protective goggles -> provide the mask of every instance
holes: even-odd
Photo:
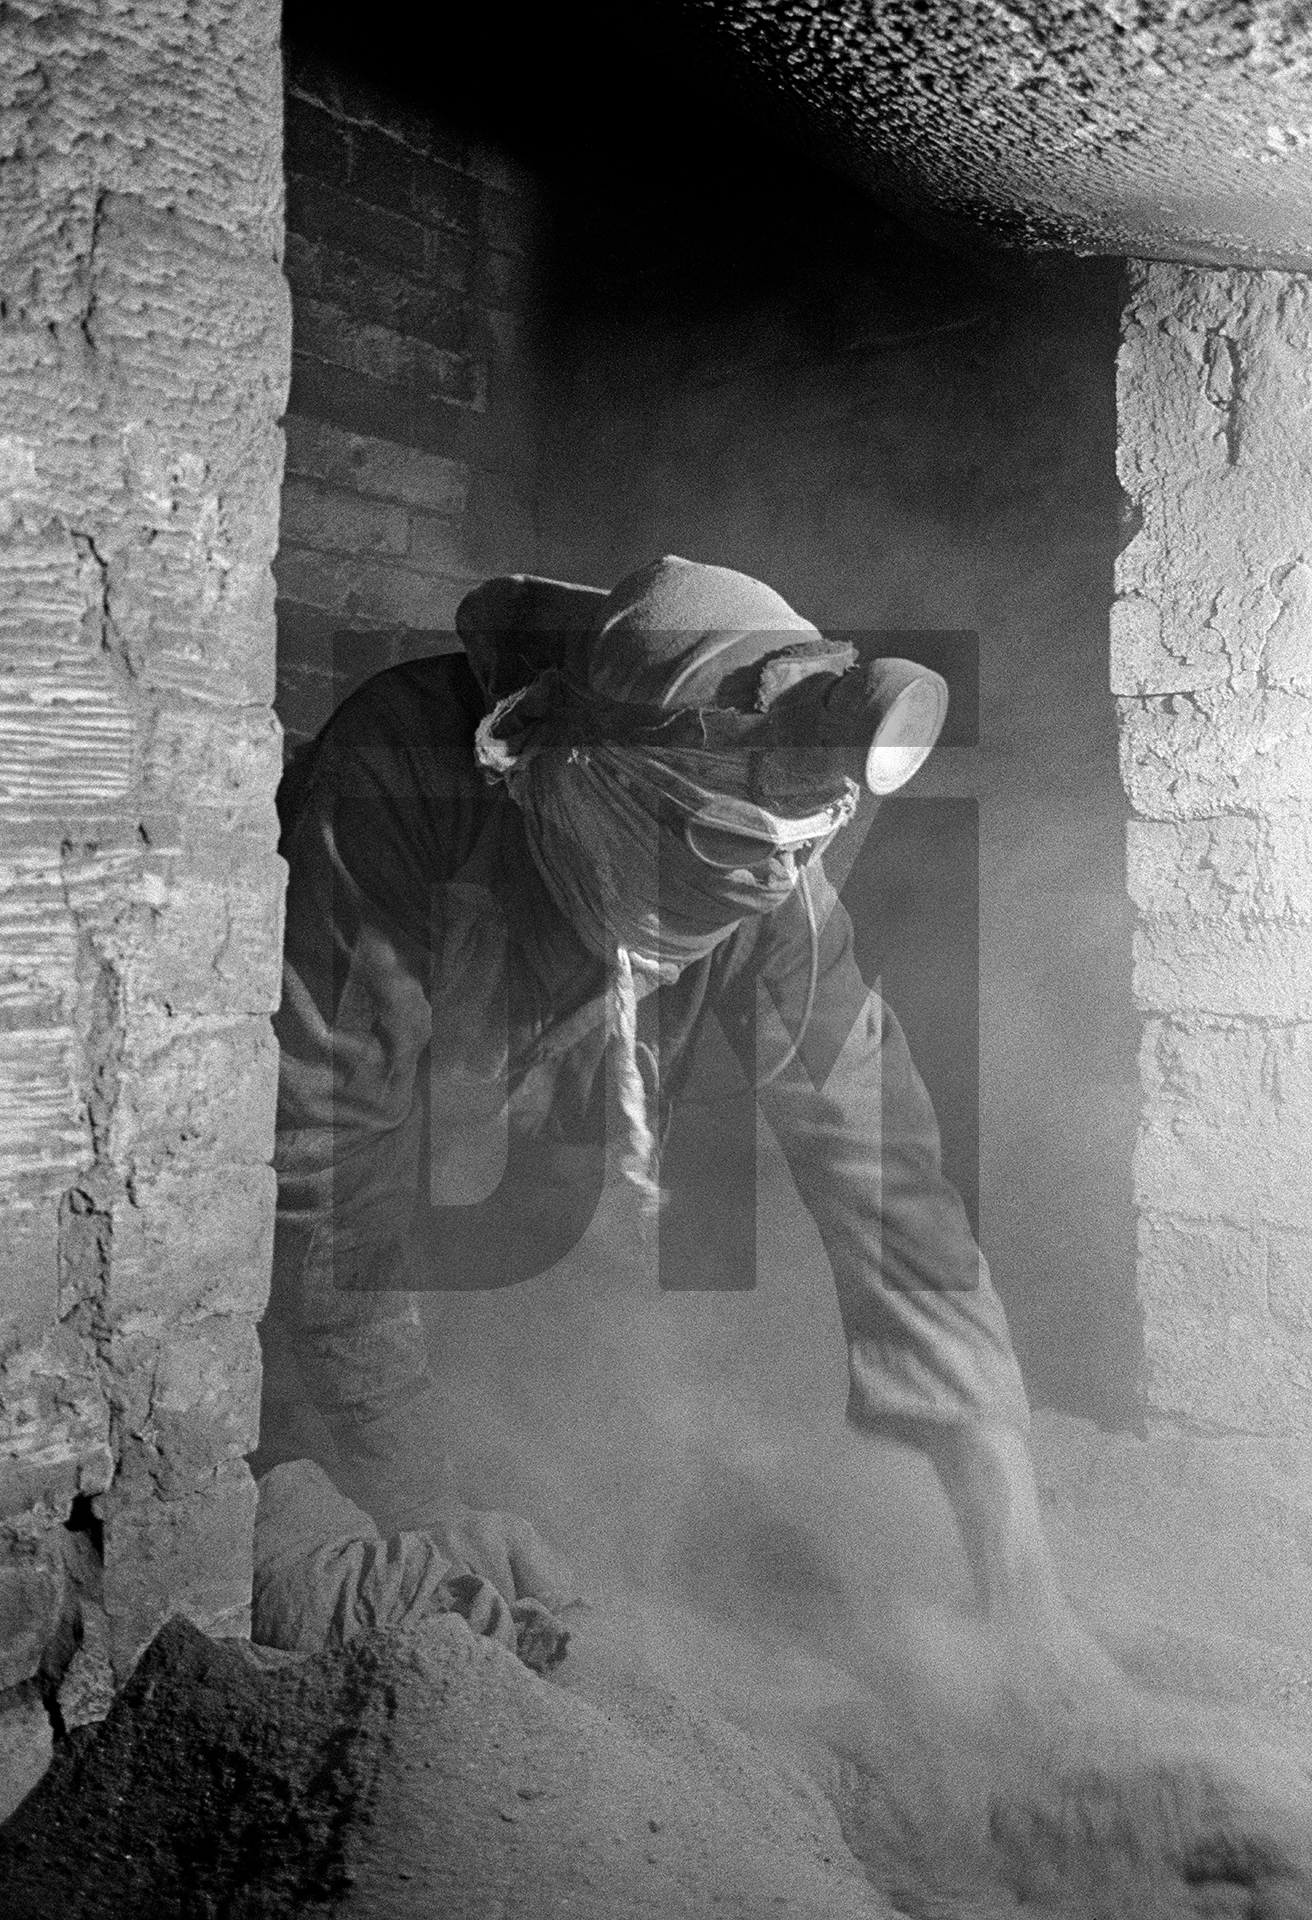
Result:
[[[684,843],[699,861],[716,871],[759,870],[790,853],[800,867],[824,851],[855,812],[857,792],[850,782],[846,793],[827,807],[802,819],[780,816],[750,804],[721,799],[715,805],[678,810],[675,825]]]
[[[791,853],[800,867],[825,850],[840,830],[841,821],[807,839],[775,840],[733,829],[696,817],[686,817],[682,824],[682,837],[690,852],[705,865],[720,872],[762,869],[783,856]]]

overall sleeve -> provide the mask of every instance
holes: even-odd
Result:
[[[768,925],[759,942],[754,984],[757,1076],[767,1080],[758,1095],[831,1260],[850,1357],[849,1419],[858,1425],[914,1441],[928,1427],[966,1421],[1025,1428],[1029,1410],[1002,1309],[960,1198],[942,1171],[938,1129],[929,1098],[894,1014],[866,987],[854,958],[851,921],[818,866],[809,876],[817,923],[814,990],[811,996],[811,941],[797,896]],[[801,1032],[796,1057],[771,1081],[771,1066],[785,1057]]]
[[[425,1127],[422,1070],[430,1040],[434,915],[465,846],[476,838],[485,803],[468,748],[481,702],[463,659],[449,656],[385,671],[343,704],[313,751],[282,840],[289,867],[283,1002],[275,1021],[281,1056],[276,1162],[279,1200],[272,1300],[264,1331],[266,1381],[263,1461],[279,1458],[277,1373],[282,1366],[288,1406],[307,1397],[328,1423],[334,1445],[333,1470],[346,1472],[352,1452],[366,1460],[361,1486],[375,1487],[404,1431],[435,1424],[421,1418],[432,1383],[411,1269],[411,1235]]]
[[[406,1236],[414,1203],[423,1118],[417,1069],[430,1035],[424,931],[396,888],[405,824],[377,782],[386,774],[350,743],[329,742],[284,844],[290,867],[283,1000],[275,1025],[281,1051],[276,1163],[279,1188],[273,1307],[295,1352],[303,1385],[322,1414],[367,1420],[425,1391],[430,1383],[416,1301],[406,1289]],[[409,893],[423,893],[421,878],[411,873]]]

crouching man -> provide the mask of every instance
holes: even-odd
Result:
[[[902,785],[934,745],[947,701],[942,681],[905,661],[860,660],[852,646],[827,639],[768,587],[739,573],[665,557],[604,592],[521,577],[492,580],[465,598],[456,622],[467,651],[383,671],[346,702],[315,743],[286,809],[284,849],[290,864],[278,1148],[280,1203],[273,1297],[264,1330],[268,1389],[259,1469],[306,1450],[282,1418],[302,1390],[322,1415],[322,1465],[384,1535],[417,1534],[512,1601],[563,1598],[569,1577],[526,1521],[465,1508],[450,1489],[416,1296],[434,1286],[511,1285],[563,1259],[590,1221],[604,1159],[606,1091],[623,1120],[622,1164],[640,1210],[660,1206],[658,1140],[712,1015],[734,1046],[818,1228],[832,1266],[850,1357],[849,1420],[920,1449],[930,1459],[956,1520],[987,1619],[1068,1664],[1095,1658],[1063,1600],[1039,1523],[1023,1388],[1000,1304],[958,1198],[941,1171],[936,1121],[896,1020],[858,975],[849,920],[823,875],[822,853],[852,818],[861,784],[881,793]],[[504,1142],[504,1167],[493,1191],[458,1205],[461,1181],[493,1135]],[[787,1042],[759,1059],[756,1010],[762,989]]]

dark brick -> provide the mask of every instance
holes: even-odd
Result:
[[[348,255],[326,247],[320,251],[316,264],[316,286],[305,290],[350,311],[359,321],[375,323],[447,351],[460,352],[467,348],[469,337],[468,307],[462,296],[444,287],[418,286],[404,276],[377,268],[366,269]]]
[[[362,125],[354,128],[351,179],[351,190],[356,197],[373,205],[408,214],[413,211],[412,179],[419,157],[409,148],[372,126]]]
[[[429,228],[427,234],[427,276],[432,283],[466,294],[477,278],[476,262],[479,249],[476,236],[445,228]]]
[[[331,658],[334,683],[339,690],[339,699],[381,670],[394,662],[394,643],[397,629],[379,629],[371,631],[343,630],[339,622],[333,637]]]
[[[437,397],[476,407],[483,405],[486,382],[481,360],[447,351],[378,325],[362,323],[354,313],[320,302],[303,299],[293,306],[293,352],[366,376],[420,398]]]
[[[344,117],[354,125],[378,132],[421,156],[435,158],[454,168],[466,167],[469,157],[467,143],[461,135],[437,122],[428,114],[399,100],[394,96],[353,74],[343,71],[335,76],[335,98]]]
[[[302,737],[316,735],[340,702],[343,693],[331,673],[292,667],[279,667],[274,708],[284,727]]]
[[[342,122],[320,107],[293,96],[286,101],[284,129],[285,164],[288,171],[315,178],[333,185],[344,186],[348,176],[350,158],[348,133]]]
[[[297,234],[287,234],[285,268],[294,296],[328,302],[349,312],[357,321],[380,325],[449,352],[467,352],[472,344],[471,309],[461,294],[447,286],[418,284],[401,274],[361,260],[324,243],[314,243]]]
[[[477,224],[480,184],[439,162],[417,153],[372,127],[360,127],[353,132],[351,190],[359,198],[379,206],[421,218],[425,222],[471,233]]]
[[[478,182],[434,161],[426,161],[416,167],[412,181],[413,211],[427,223],[471,234],[477,230],[481,187]]]
[[[340,620],[319,610],[280,598],[276,601],[277,663],[279,682],[287,671],[295,669],[331,673],[333,636],[340,626]]]
[[[400,388],[294,353],[289,411],[328,421],[344,429],[459,459],[467,459],[478,438],[470,408]]]
[[[427,257],[424,226],[414,220],[365,204],[318,182],[290,173],[286,181],[288,230],[311,242],[328,242],[343,251],[419,278],[425,274]]]

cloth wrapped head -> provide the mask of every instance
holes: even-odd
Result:
[[[879,793],[903,784],[932,748],[946,711],[947,689],[938,676],[905,660],[861,661],[854,646],[827,639],[770,587],[736,571],[666,556],[626,577],[611,593],[527,576],[496,578],[464,597],[456,625],[489,704],[474,750],[489,779],[502,780],[522,814],[530,851],[549,893],[581,938],[609,967],[618,1095],[630,1132],[625,1171],[651,1212],[660,1204],[655,1145],[636,1057],[636,961],[651,986],[712,949],[749,915],[772,912],[790,895],[806,865],[854,814],[861,781]]]
[[[767,585],[738,572],[667,556],[626,577],[611,593],[519,576],[490,581],[462,601],[456,624],[491,705],[475,747],[489,778],[503,779],[524,816],[529,844],[546,886],[587,945],[608,959],[621,947],[652,969],[667,972],[709,951],[749,914],[773,911],[792,891],[799,870],[853,815],[861,782],[883,792],[903,783],[932,747],[946,709],[946,689],[937,675],[906,661],[860,661],[853,645],[827,639]]]

